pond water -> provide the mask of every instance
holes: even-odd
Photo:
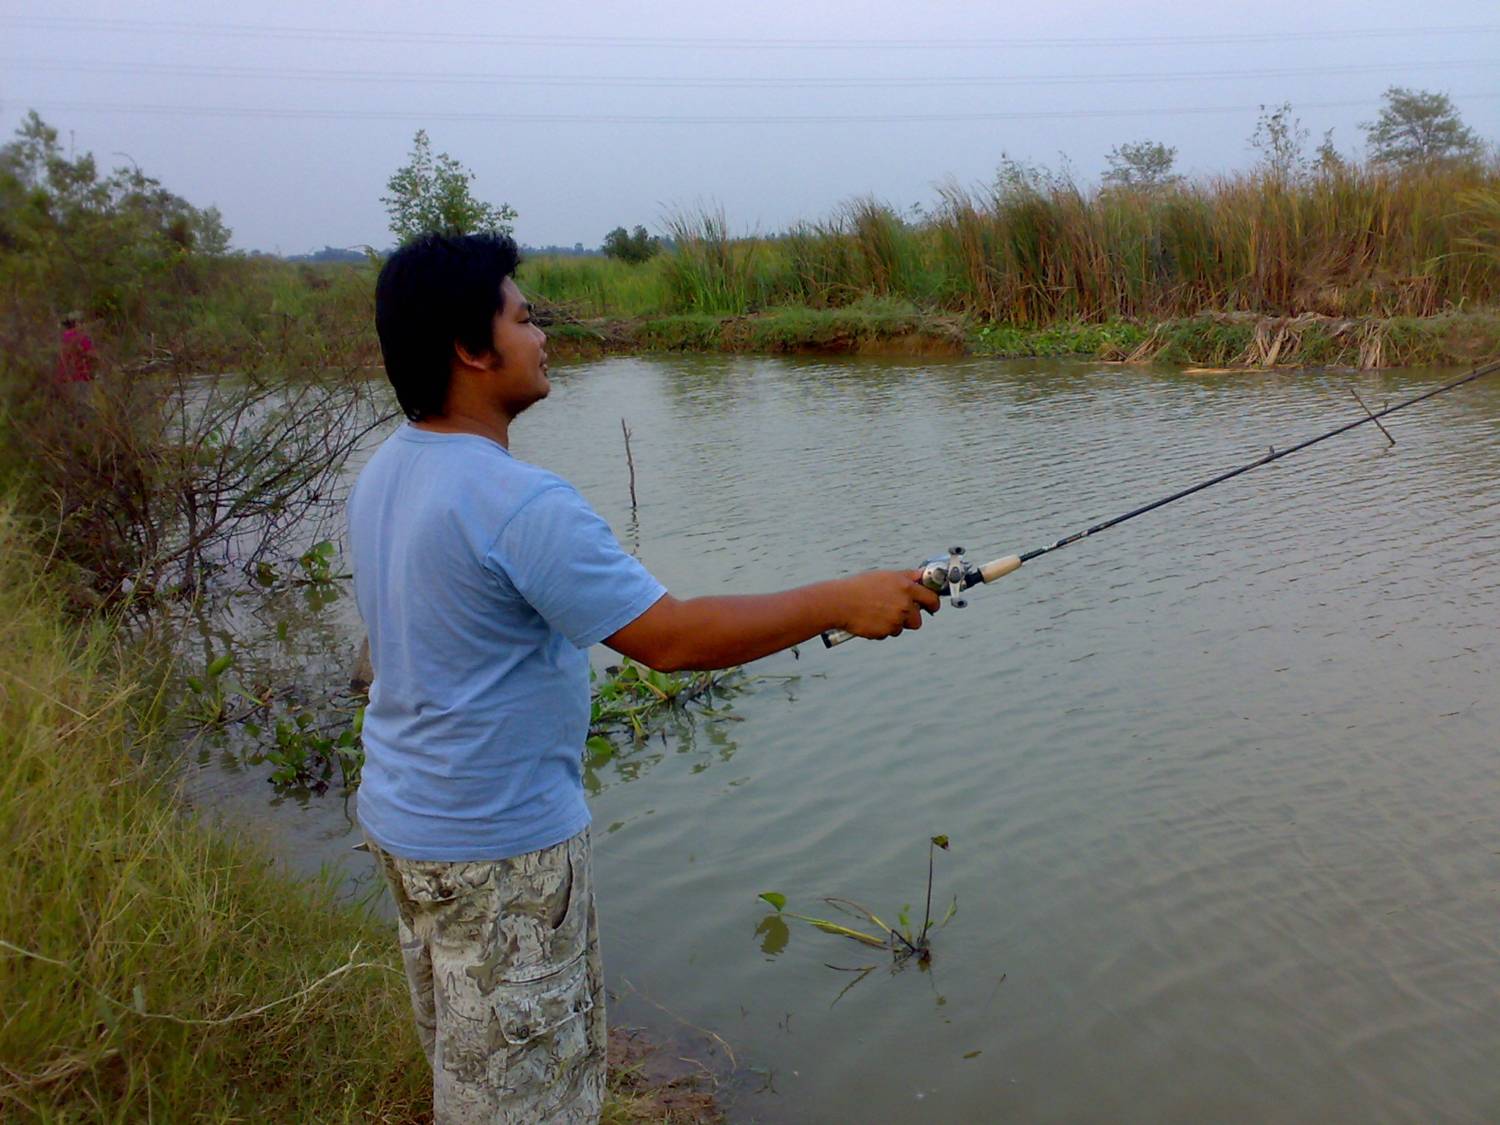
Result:
[[[1393,416],[1394,448],[1371,425],[1038,560],[900,638],[770,657],[724,719],[643,747],[591,774],[604,952],[618,1020],[698,1042],[700,1057],[730,1049],[743,1070],[725,1089],[733,1119],[774,1121],[1494,1120],[1500,1113],[1500,840],[1494,808],[1500,796],[1500,382],[1489,380]],[[1452,372],[1196,375],[1075,363],[685,357],[605,360],[555,371],[553,396],[513,427],[513,452],[569,476],[676,595],[769,591],[873,566],[908,565],[961,543],[977,561],[1038,545],[1358,416],[1351,385],[1373,406],[1429,388]],[[270,802],[264,770],[206,750],[189,785],[198,800],[258,832],[300,870],[333,863],[357,882],[369,875],[339,798]],[[934,940],[931,968],[889,972],[881,953],[793,922],[784,944],[757,893],[782,891],[791,909],[829,917],[822,895],[849,896],[890,920],[908,903],[920,918],[931,834],[953,841],[937,862],[933,909],[959,911]],[[295,595],[283,654],[342,675],[359,637],[350,599]],[[620,420],[630,424],[639,506],[632,514]],[[859,981],[828,966],[883,966]]]

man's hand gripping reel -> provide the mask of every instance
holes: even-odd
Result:
[[[963,547],[953,547],[946,558],[940,556],[926,560],[921,565],[920,584],[949,599],[949,604],[955,608],[964,608],[968,603],[961,593],[972,586],[993,581],[1019,568],[1021,563],[1019,556],[1008,556],[977,567],[963,558]],[[856,634],[837,628],[821,634],[825,646],[830,648],[855,638]]]

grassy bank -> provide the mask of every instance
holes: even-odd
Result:
[[[0,752],[8,765],[0,786],[0,829],[13,878],[0,906],[0,993],[6,996],[0,1038],[0,1116],[25,1113],[46,1120],[421,1120],[429,1094],[389,927],[334,904],[330,886],[299,884],[279,874],[259,851],[202,828],[177,807],[158,767],[141,760],[155,733],[149,668],[103,625],[66,625],[8,513],[0,517],[0,595],[8,609],[0,625]]]
[[[857,307],[830,310],[784,309],[740,316],[692,314],[563,322],[549,326],[549,348],[554,355],[581,358],[610,354],[689,351],[818,354],[938,355],[976,354],[1018,358],[1071,356],[1121,362],[1240,367],[1294,366],[1323,367],[1459,366],[1500,354],[1500,312],[1450,312],[1429,317],[1339,318],[1305,314],[1291,318],[1222,313],[1154,322],[1118,319],[1100,322],[1061,321],[1039,327],[989,323],[959,314],[927,313],[897,303],[868,301]]]
[[[1304,314],[1293,317],[1263,317],[1250,314],[1213,314],[1146,324],[1120,320],[1095,323],[1065,322],[1032,329],[1003,325],[981,325],[973,331],[972,348],[976,353],[1010,357],[1077,356],[1114,361],[1238,367],[1328,367],[1459,366],[1500,354],[1500,312],[1452,312],[1429,317],[1341,318]]]

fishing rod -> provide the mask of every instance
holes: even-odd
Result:
[[[1374,413],[1364,406],[1365,416],[1281,451],[1271,446],[1266,454],[1249,463],[1023,554],[1005,556],[976,567],[965,558],[963,547],[951,547],[947,555],[926,559],[921,565],[920,583],[942,596],[946,596],[953,607],[962,608],[968,604],[961,592],[978,584],[992,582],[1016,570],[1029,561],[1302,450],[1365,424],[1374,423],[1394,445],[1394,440],[1379,422],[1380,418],[1479,379],[1500,370],[1500,360],[1474,369],[1464,376]],[[840,629],[822,632],[823,643],[830,648],[853,638],[857,635]]]

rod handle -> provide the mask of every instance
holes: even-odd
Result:
[[[1022,564],[1019,555],[1011,555],[986,563],[979,568],[979,573],[983,582],[988,583],[996,580],[1020,568]]]
[[[856,634],[842,629],[834,629],[822,632],[821,637],[825,647],[831,648],[856,638]]]

